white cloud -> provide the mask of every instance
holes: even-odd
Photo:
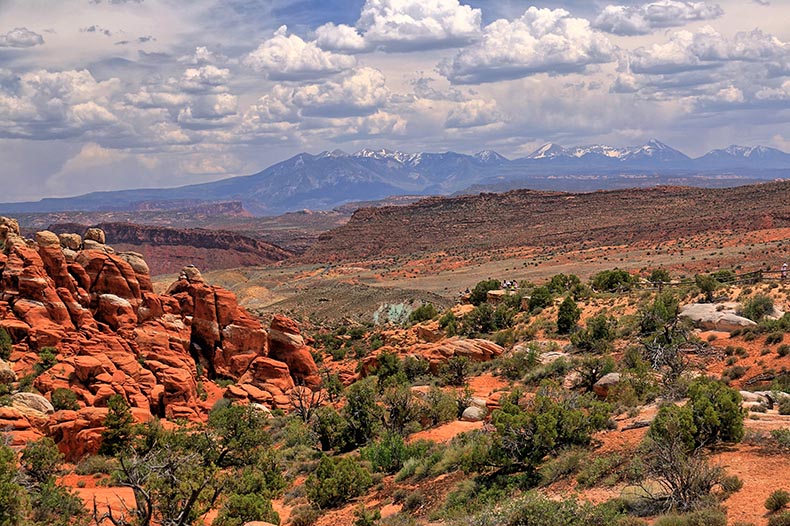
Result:
[[[193,54],[184,56],[178,59],[181,62],[194,65],[216,64],[225,62],[229,59],[225,55],[210,50],[205,46],[197,46]]]
[[[774,60],[787,61],[790,57],[790,45],[773,36],[759,30],[738,33],[731,39],[724,37],[709,25],[694,33],[687,31],[680,31],[673,34],[668,42],[639,48],[630,53],[630,69],[636,73],[655,74],[666,74],[718,67],[727,61],[766,62]]]
[[[356,26],[364,35],[365,41],[371,45],[380,47],[388,51],[405,50],[417,48],[424,49],[431,47],[449,47],[468,43],[479,36],[481,21],[481,10],[460,4],[458,0],[366,0]]]
[[[442,62],[438,70],[454,83],[480,83],[519,78],[542,72],[559,73],[583,70],[588,65],[610,62],[613,58],[614,47],[605,36],[593,31],[588,20],[573,17],[563,9],[552,10],[530,7],[521,17],[511,21],[500,19],[485,27],[482,38],[480,42],[458,52],[454,58]]]
[[[662,28],[682,26],[691,22],[715,19],[722,16],[724,12],[720,5],[703,1],[696,2],[673,0],[660,0],[637,6],[610,5],[605,8],[594,21],[593,26],[598,29],[618,35],[642,35],[651,33]]]
[[[230,76],[230,70],[218,68],[212,65],[205,65],[198,68],[187,68],[183,74],[180,85],[183,90],[193,92],[200,92],[212,90],[222,87],[223,84],[227,82]]]
[[[0,48],[4,47],[19,48],[28,48],[44,44],[44,40],[42,36],[24,27],[18,27],[1,36],[0,34]]]
[[[496,101],[490,100],[474,99],[460,104],[449,113],[445,125],[448,128],[471,128],[488,125],[502,120],[502,116],[499,112],[497,106]]]
[[[320,49],[315,42],[307,42],[298,36],[287,33],[287,28],[284,24],[277,30],[272,38],[260,44],[258,48],[242,59],[244,64],[256,71],[266,73],[269,78],[275,80],[303,80],[320,78],[355,67],[356,59],[348,55],[338,54]]]
[[[352,74],[346,76],[338,81],[330,81],[325,83],[302,86],[294,90],[292,100],[295,105],[300,108],[302,116],[340,117],[349,116],[366,115],[374,113],[387,102],[390,92],[386,86],[385,77],[379,70],[372,68],[360,68]]]
[[[230,154],[214,154],[210,155],[194,155],[180,162],[179,166],[182,172],[189,174],[199,175],[218,174],[226,174],[234,172],[241,167],[242,163],[234,156]]]
[[[365,50],[367,45],[362,35],[355,28],[344,24],[336,25],[330,22],[321,26],[316,29],[316,44],[321,48],[325,50],[336,51],[355,52]]]
[[[790,80],[784,82],[779,88],[763,88],[756,93],[756,98],[761,101],[790,101]]]
[[[120,80],[114,79],[97,82],[88,70],[51,72],[44,70],[38,70],[20,75],[17,81],[11,84],[4,93],[0,88],[0,137],[31,138],[38,140],[79,136],[89,130],[93,131],[118,122],[110,107],[110,97],[120,91]]]

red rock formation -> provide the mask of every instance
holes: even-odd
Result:
[[[198,397],[199,365],[208,376],[228,377],[238,382],[227,395],[284,408],[289,407],[288,393],[297,382],[316,387],[319,382],[316,365],[295,324],[286,318],[278,318],[272,339],[257,320],[238,305],[232,292],[207,284],[195,268],[187,268],[164,296],[153,293],[146,263],[138,254],[117,254],[103,243],[103,232],[90,232],[81,251],[61,246],[61,240],[53,232],[38,232],[35,243],[21,238],[15,222],[0,217],[0,325],[11,335],[15,347],[10,359],[11,379],[30,374],[43,346],[56,347],[58,363],[35,378],[35,387],[47,397],[57,388],[69,388],[77,395],[80,411],[58,411],[52,416],[24,407],[0,408],[0,427],[10,427],[14,442],[47,434],[53,436],[71,460],[98,448],[108,399],[117,394],[126,398],[139,422],[155,417],[204,419],[207,409]],[[277,355],[268,357],[270,340]]]
[[[318,369],[312,356],[313,349],[306,345],[296,322],[282,315],[275,315],[271,323],[269,334],[269,357],[286,363],[294,379],[301,384],[313,388],[319,386],[321,382]]]

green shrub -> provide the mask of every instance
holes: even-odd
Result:
[[[257,521],[267,522],[275,524],[280,524],[280,519],[279,514],[274,510],[270,499],[258,494],[231,494],[223,503],[216,517],[211,526],[242,526],[248,522]]]
[[[425,501],[425,497],[423,493],[418,490],[415,490],[407,495],[403,502],[403,509],[408,512],[412,512],[416,511],[423,505]]]
[[[417,308],[410,314],[409,319],[409,323],[418,323],[430,320],[434,318],[439,314],[435,306],[431,303],[424,303]]]
[[[440,374],[445,383],[452,386],[461,386],[465,385],[471,372],[472,366],[471,360],[465,356],[454,356],[441,365]]]
[[[785,511],[769,517],[767,526],[790,526],[790,511]]]
[[[473,305],[478,306],[487,301],[487,293],[492,290],[496,290],[500,288],[501,281],[493,278],[488,280],[484,280],[477,283],[471,292],[469,300]]]
[[[458,326],[458,322],[455,316],[452,311],[449,310],[439,318],[439,327],[446,332],[447,336],[453,336],[457,334]]]
[[[767,315],[773,312],[774,306],[773,300],[771,297],[761,294],[757,294],[745,302],[742,306],[740,310],[741,315],[754,321],[759,322]]]
[[[109,475],[118,467],[118,463],[113,458],[100,455],[89,455],[81,460],[76,466],[75,472],[80,475],[91,475],[102,474]]]
[[[790,397],[784,397],[778,401],[778,411],[780,415],[790,415]]]
[[[671,274],[665,269],[659,268],[657,269],[653,269],[650,274],[648,278],[649,281],[655,283],[661,282],[666,283],[671,281]]]
[[[492,414],[492,423],[495,427],[494,440],[490,461],[518,471],[531,472],[549,454],[566,447],[585,446],[589,444],[593,432],[604,428],[608,422],[610,407],[589,397],[572,395],[553,384],[545,384],[524,409],[517,404],[520,393],[516,391],[502,400],[502,406]]]
[[[54,479],[55,476],[59,474],[63,461],[64,457],[53,440],[47,436],[38,440],[28,443],[23,450],[20,461],[22,467],[30,478],[37,484],[44,484]]]
[[[534,288],[532,291],[528,301],[528,309],[533,312],[551,305],[553,301],[553,296],[549,288],[544,286]]]
[[[10,356],[12,348],[13,343],[10,336],[4,327],[0,327],[0,359],[7,360]]]
[[[101,435],[102,441],[99,449],[99,453],[105,455],[112,456],[122,451],[131,443],[133,436],[133,430],[134,418],[131,412],[130,406],[122,396],[117,394],[112,396],[108,400],[108,412],[104,422],[104,430]]]
[[[424,453],[427,448],[424,443],[406,444],[401,435],[396,433],[385,433],[380,439],[371,443],[360,450],[361,457],[365,460],[369,461],[374,471],[393,474],[402,469],[404,463],[407,459]]]
[[[531,370],[539,364],[539,354],[534,350],[513,350],[510,354],[500,357],[498,361],[499,373],[506,378],[510,380],[519,380],[524,377],[527,372]]]
[[[779,446],[786,449],[790,449],[790,428],[772,430],[771,433],[772,438],[777,442]]]
[[[576,303],[571,296],[567,296],[558,309],[557,324],[557,332],[560,334],[568,334],[575,328],[580,318],[581,312]]]
[[[563,452],[555,458],[550,460],[542,465],[539,469],[541,484],[546,485],[552,484],[562,479],[575,473],[585,465],[589,465],[587,452],[581,449],[574,448]]]
[[[654,523],[654,526],[727,526],[727,516],[724,510],[717,508],[708,508],[680,515],[667,515],[659,517]]]
[[[309,505],[300,505],[292,508],[289,518],[289,522],[290,526],[312,526],[317,521],[321,514],[321,511]]]
[[[381,518],[381,514],[379,510],[375,509],[371,510],[368,509],[361,503],[354,513],[355,519],[353,526],[376,526],[379,522]]]
[[[588,392],[592,391],[594,384],[607,374],[615,371],[615,364],[614,359],[610,356],[603,357],[595,356],[586,356],[582,358],[575,360],[574,369],[578,374],[579,378],[576,385]]]
[[[323,456],[315,472],[309,476],[305,482],[306,493],[310,503],[319,508],[330,508],[339,506],[358,496],[362,495],[372,483],[371,474],[353,457],[335,458]]]
[[[576,287],[581,286],[581,281],[576,275],[572,274],[567,275],[563,274],[558,274],[553,276],[547,285],[548,289],[554,294],[560,295],[570,292]]]
[[[616,269],[602,271],[594,275],[591,279],[591,285],[596,291],[603,292],[614,292],[622,290],[629,290],[633,282],[633,276],[625,270],[614,268]]]
[[[784,508],[790,501],[790,493],[784,490],[779,489],[772,492],[765,502],[765,508],[772,512],[776,512]]]
[[[57,356],[57,349],[53,347],[43,347],[38,354],[39,359],[34,365],[34,370],[36,375],[39,375],[48,370],[58,363]]]
[[[20,526],[26,523],[24,517],[27,506],[26,496],[27,490],[18,482],[17,456],[15,452],[6,445],[0,444],[0,524],[4,526]]]
[[[577,476],[576,481],[583,487],[594,487],[602,481],[606,481],[604,485],[612,485],[618,481],[621,475],[618,470],[625,460],[617,454],[611,454],[613,455],[599,456],[587,462]]]
[[[430,376],[430,361],[418,356],[413,356],[409,355],[403,359],[402,365],[402,369],[408,381],[412,383],[422,377]]]
[[[69,389],[63,388],[56,388],[51,395],[51,402],[55,410],[78,410],[79,406],[76,393],[75,393]]]
[[[494,511],[485,511],[464,522],[475,526],[495,525],[500,526],[616,526],[623,517],[622,512],[611,506],[605,505],[597,506],[574,499],[558,501],[552,500],[533,492],[529,492],[521,497],[510,501],[504,506]]]
[[[780,345],[777,349],[777,353],[779,357],[784,357],[790,355],[790,345],[786,344],[782,344],[784,345]]]
[[[688,406],[692,411],[694,424],[696,428],[694,439],[697,445],[711,445],[717,441],[732,442],[739,442],[744,436],[744,412],[741,406],[742,399],[738,391],[730,388],[720,382],[707,378],[698,378],[689,385],[688,395],[690,399]]]
[[[713,302],[714,299],[713,294],[719,285],[715,278],[710,275],[705,275],[697,274],[695,277],[695,284],[705,296],[706,301],[709,303]]]
[[[588,319],[585,328],[576,332],[571,335],[571,343],[580,350],[589,351],[602,352],[609,348],[609,344],[616,338],[615,329],[617,323],[615,319],[604,314],[599,314]]]
[[[765,341],[766,345],[772,345],[781,343],[784,339],[784,332],[780,331],[774,331],[767,336]]]
[[[429,427],[434,426],[457,419],[457,415],[458,411],[455,397],[439,388],[434,386],[425,394],[422,418],[425,424]]]

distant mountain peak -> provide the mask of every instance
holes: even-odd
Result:
[[[488,164],[508,161],[507,158],[492,150],[483,150],[476,153],[472,156],[477,160]]]
[[[545,159],[558,157],[563,156],[568,154],[565,148],[557,144],[553,143],[546,143],[531,154],[526,158],[533,159]]]

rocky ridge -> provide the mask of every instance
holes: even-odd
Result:
[[[174,228],[119,222],[100,223],[94,227],[105,232],[107,242],[121,249],[135,251],[143,254],[150,267],[152,275],[174,273],[187,264],[199,263],[204,270],[210,270],[269,264],[287,259],[292,253],[277,246],[236,232],[198,228]],[[72,223],[50,224],[47,230],[60,234],[66,234],[72,232],[82,232],[91,227]]]
[[[358,261],[373,258],[444,252],[456,255],[519,247],[539,247],[543,250],[560,247],[610,246],[656,243],[720,230],[723,224],[734,233],[790,226],[790,209],[787,203],[790,181],[778,182],[724,189],[707,189],[671,186],[586,193],[570,193],[517,190],[499,194],[488,193],[447,198],[428,198],[408,206],[368,208],[357,210],[347,224],[323,234],[301,259],[309,262]]]
[[[196,267],[186,267],[164,295],[154,293],[147,262],[136,252],[117,252],[107,244],[104,230],[88,229],[85,236],[39,231],[34,240],[22,238],[15,220],[0,217],[0,326],[10,335],[13,345],[7,363],[0,361],[0,381],[11,394],[9,404],[0,406],[0,429],[10,430],[14,444],[42,435],[51,435],[71,459],[97,449],[109,398],[118,394],[128,401],[137,421],[160,418],[201,420],[209,409],[201,382],[222,377],[236,382],[227,389],[226,396],[263,404],[271,408],[288,406],[288,393],[296,385],[318,387],[318,370],[297,325],[286,317],[276,316],[269,331],[237,303],[233,293],[207,283]],[[50,397],[56,389],[70,389],[76,396],[79,409],[54,411]],[[42,366],[43,350],[55,354],[55,363]],[[24,392],[27,384],[39,393]]]

